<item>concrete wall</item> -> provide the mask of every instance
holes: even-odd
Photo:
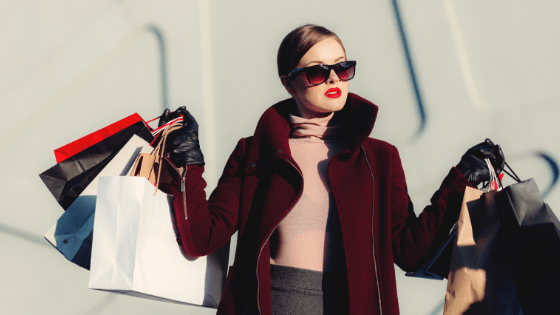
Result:
[[[357,74],[349,89],[381,107],[373,136],[390,142],[399,147],[411,196],[419,214],[451,166],[456,164],[466,149],[488,137],[502,145],[508,161],[522,179],[534,177],[549,204],[560,216],[560,193],[556,185],[560,147],[557,140],[560,93],[560,29],[558,19],[560,3],[551,0],[527,1],[388,1],[269,1],[147,0],[53,1],[5,0],[0,3],[0,181],[0,314],[209,314],[215,311],[88,290],[88,272],[68,262],[41,237],[63,212],[37,175],[55,164],[52,150],[137,111],[145,120],[158,116],[165,107],[187,106],[200,123],[201,145],[206,156],[208,192],[214,187],[227,158],[239,138],[251,135],[263,110],[288,96],[276,75],[275,57],[280,40],[292,29],[307,22],[323,25],[335,31],[345,44],[349,59],[358,60]],[[402,271],[397,270],[401,314],[440,314],[447,282],[405,278]]]

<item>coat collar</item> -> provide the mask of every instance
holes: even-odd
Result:
[[[247,174],[251,174],[269,166],[274,159],[288,159],[292,160],[289,144],[289,138],[291,127],[289,121],[289,114],[296,112],[297,106],[292,98],[282,101],[272,106],[265,111],[258,122],[249,151],[248,162],[245,170]],[[360,146],[371,133],[377,116],[378,108],[376,105],[353,93],[349,93],[346,104],[341,111],[343,118],[343,137],[348,140],[351,145],[348,154],[359,148]]]

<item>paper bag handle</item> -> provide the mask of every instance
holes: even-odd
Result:
[[[184,125],[179,121],[165,127],[161,132],[161,140],[151,154],[140,154],[135,163],[131,171],[130,176],[136,176],[143,177],[150,180],[150,176],[154,170],[155,163],[158,163],[158,171],[157,175],[154,179],[154,184],[156,188],[154,194],[155,196],[159,187],[159,181],[161,173],[161,169],[163,161],[165,144],[168,134],[173,131],[179,129]]]

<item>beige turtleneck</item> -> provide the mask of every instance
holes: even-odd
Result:
[[[302,171],[303,179],[303,192],[301,197],[284,219],[280,223],[271,238],[271,264],[275,264],[319,271],[344,273],[345,269],[345,260],[340,225],[336,206],[331,192],[327,174],[328,161],[334,154],[348,147],[340,136],[341,124],[334,123],[333,114],[326,117],[306,119],[290,114],[290,120],[292,128],[289,143],[292,156]]]

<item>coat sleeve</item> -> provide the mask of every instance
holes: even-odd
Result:
[[[228,241],[236,230],[239,210],[239,199],[243,174],[243,165],[242,161],[245,155],[246,143],[245,139],[241,139],[228,160],[221,176],[215,189],[207,201],[205,191],[206,183],[202,176],[205,166],[193,165],[188,165],[181,176],[174,180],[173,185],[174,204],[176,224],[180,237],[180,242],[189,255],[196,257],[210,254]]]
[[[467,186],[474,187],[455,167],[452,168],[430,200],[431,204],[424,208],[423,212],[416,218],[413,205],[407,191],[406,181],[399,154],[397,149],[393,146],[391,176],[391,227],[393,254],[395,263],[405,271],[413,271],[417,269],[424,263],[426,255],[431,248],[436,247],[447,237],[449,231],[458,219],[464,191]]]

